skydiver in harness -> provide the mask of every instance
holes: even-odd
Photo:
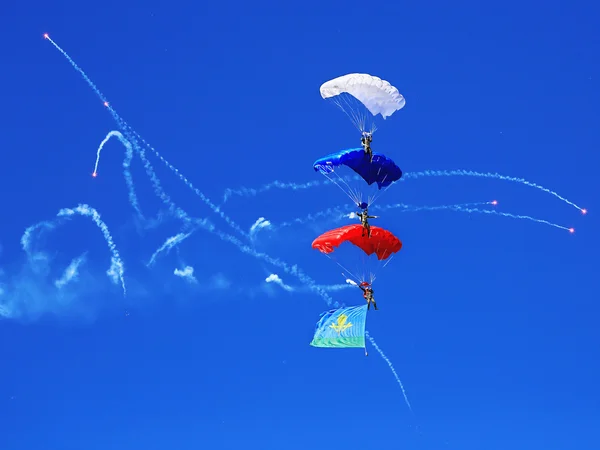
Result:
[[[367,219],[378,218],[378,216],[370,216],[368,213],[368,208],[366,207],[360,212],[356,213],[361,222],[363,228],[362,233],[362,237],[366,236],[365,235],[365,231],[366,231],[369,238],[371,237],[371,229]]]
[[[361,140],[361,143],[365,152],[369,157],[370,158],[370,162],[372,163],[373,157],[373,153],[370,144],[372,141],[372,135],[371,133],[363,132]]]
[[[371,302],[373,305],[375,310],[378,310],[375,299],[374,300],[373,294],[374,292],[371,286],[366,283],[361,283],[360,288],[363,292],[363,296],[367,302],[368,306],[367,305],[367,310],[371,309],[370,308]],[[367,284],[364,287],[363,284]]]

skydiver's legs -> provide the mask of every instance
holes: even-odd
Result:
[[[371,301],[373,304],[375,310],[378,310],[378,308],[374,299],[371,300]]]

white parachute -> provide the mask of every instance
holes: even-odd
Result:
[[[353,73],[330,80],[321,85],[320,90],[322,98],[331,100],[347,114],[352,122],[361,132],[373,133],[376,129],[374,119],[379,113],[384,119],[405,106],[405,99],[394,86],[378,77],[367,74]]]

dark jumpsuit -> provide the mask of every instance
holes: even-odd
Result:
[[[370,287],[365,288],[361,286],[360,287],[363,291],[363,296],[367,302],[368,306],[367,308],[369,311],[371,303],[373,304],[375,310],[378,310],[375,300],[373,296],[374,290]]]

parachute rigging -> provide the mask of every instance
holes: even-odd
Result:
[[[315,161],[313,165],[314,170],[319,172],[346,193],[351,200],[359,207],[364,209],[373,203],[381,194],[402,177],[402,171],[391,159],[381,153],[373,152],[372,162],[362,148],[353,148],[330,154]]]
[[[348,225],[328,231],[316,238],[312,243],[312,248],[318,250],[333,260],[360,284],[365,283],[372,284],[376,277],[376,272],[381,266],[385,267],[402,247],[402,242],[389,231],[379,227],[371,226],[371,235],[370,239],[364,231],[362,225]],[[346,265],[353,261],[357,266],[356,270],[352,271],[333,258],[333,253],[338,254],[338,259],[342,260]],[[352,246],[344,245],[344,243],[352,244]]]
[[[375,117],[379,114],[385,119],[405,106],[405,100],[396,87],[378,77],[363,73],[352,73],[327,81],[321,85],[320,90],[322,98],[333,102],[349,117],[351,121],[360,132],[372,134],[376,131]]]

